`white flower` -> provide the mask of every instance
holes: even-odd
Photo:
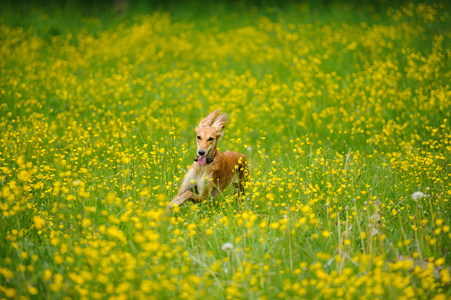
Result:
[[[233,250],[233,245],[230,243],[225,243],[223,244],[221,249],[224,251],[228,251],[226,252]]]
[[[378,234],[378,229],[374,228],[373,227],[371,234],[373,236]]]
[[[413,200],[417,200],[425,197],[424,193],[420,191],[416,191],[418,192],[414,192],[411,197],[412,197]]]
[[[373,214],[370,218],[372,220],[377,221],[381,220],[381,219],[380,215],[376,213],[377,214]]]

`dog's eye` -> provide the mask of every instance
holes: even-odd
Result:
[[[215,138],[211,137],[207,140],[209,141],[213,141],[214,139]]]
[[[196,138],[200,140],[202,138],[200,136],[196,136],[198,137]]]

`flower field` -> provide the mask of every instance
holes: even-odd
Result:
[[[141,11],[131,6],[122,14],[107,11],[95,14],[82,9],[68,18],[49,8],[34,8],[26,12],[11,7],[0,12],[0,299],[406,299],[451,299],[451,8],[447,2],[406,3],[390,6],[389,0],[376,6],[338,3],[316,6],[311,3],[251,6],[240,2],[230,6],[219,4],[207,12],[191,7]],[[197,204],[187,203],[169,212],[165,208],[175,195],[196,153],[195,126],[213,109],[221,109],[230,119],[218,148],[244,153],[250,164],[250,175],[241,198],[230,187],[214,201]]]

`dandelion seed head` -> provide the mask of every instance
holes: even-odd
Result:
[[[233,250],[234,246],[233,248],[233,244],[226,242],[228,243],[224,243],[221,248],[224,251],[228,252],[232,250]]]
[[[425,197],[424,193],[420,191],[416,191],[418,192],[414,192],[411,197],[412,197],[413,200],[418,200]]]
[[[381,220],[381,219],[380,215],[376,213],[377,214],[373,214],[370,218],[372,220],[377,221]]]

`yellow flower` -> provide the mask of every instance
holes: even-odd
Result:
[[[63,264],[64,260],[64,258],[60,255],[56,255],[54,258],[55,263],[58,264]]]
[[[17,293],[15,289],[13,288],[6,288],[5,290],[4,288],[4,293],[6,297],[10,298],[14,298],[15,297]]]
[[[331,234],[329,231],[326,230],[322,232],[322,236],[326,238],[329,238]]]
[[[435,265],[437,266],[439,266],[443,265],[444,261],[445,263],[445,258],[441,257],[443,258],[439,258],[435,261]]]
[[[52,271],[49,269],[48,269],[44,270],[44,272],[43,277],[44,281],[50,281],[50,280],[52,276]]]
[[[270,228],[275,229],[279,228],[280,224],[278,222],[274,222],[270,224]]]
[[[33,218],[33,219],[35,226],[36,229],[41,229],[45,224],[46,223],[44,219],[43,219],[39,216],[35,215]]]
[[[446,300],[447,298],[446,294],[442,293],[436,295],[430,300]]]
[[[38,289],[36,287],[30,286],[28,288],[28,292],[32,295],[37,295],[38,293]]]
[[[26,170],[22,170],[18,173],[17,177],[20,181],[25,182],[26,182],[31,178],[31,174]]]
[[[275,198],[273,194],[272,193],[268,193],[266,196],[267,199],[271,201],[273,201]]]
[[[0,266],[0,273],[4,278],[8,279],[12,279],[14,277],[14,273],[11,271],[5,268],[1,268]]]
[[[166,201],[167,197],[167,195],[162,193],[158,193],[160,194],[157,194],[157,201],[162,202]]]
[[[173,212],[176,213],[180,212],[180,208],[178,204],[174,203],[172,209],[173,207]]]
[[[194,230],[197,228],[197,224],[196,223],[192,223],[187,226],[187,230],[191,230],[189,231]]]
[[[91,220],[87,218],[85,219],[83,219],[82,222],[82,227],[87,227],[91,225]]]

